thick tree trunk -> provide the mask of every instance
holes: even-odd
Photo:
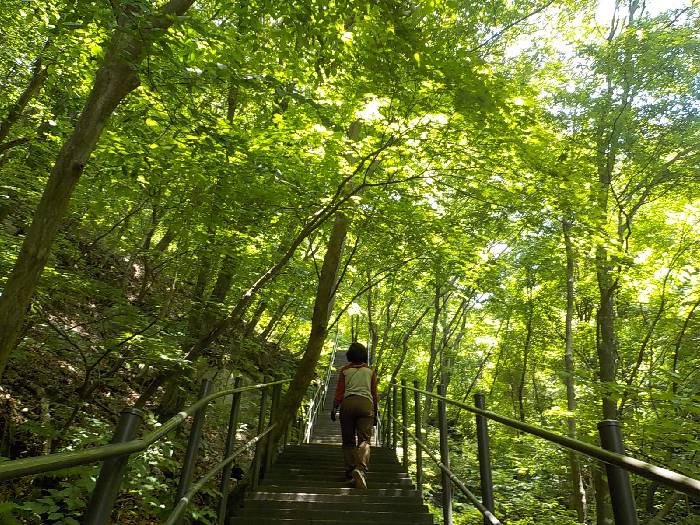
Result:
[[[624,48],[624,81],[622,86],[615,86],[611,72],[606,72],[607,91],[598,125],[596,141],[597,159],[596,157],[597,181],[594,191],[595,212],[601,238],[596,248],[596,272],[599,291],[599,304],[597,320],[599,372],[603,390],[602,409],[604,419],[617,419],[618,415],[617,404],[613,395],[617,371],[617,345],[615,323],[615,298],[617,283],[614,273],[615,265],[607,245],[607,237],[609,212],[608,207],[609,196],[612,190],[613,178],[618,157],[622,117],[629,109],[633,96],[630,82],[634,74],[630,51]],[[613,17],[607,41],[611,46],[621,26],[616,17]],[[639,2],[629,2],[627,24],[629,28],[634,25],[635,13],[639,6]],[[618,99],[616,93],[621,87],[621,92]]]
[[[292,241],[279,260],[274,264],[251,285],[237,302],[226,318],[216,322],[213,327],[193,345],[186,357],[191,360],[197,357],[214,341],[229,328],[239,321],[258,292],[281,273],[302,242],[322,225],[328,217],[339,209],[342,204],[348,201],[350,197],[358,193],[362,187],[358,187],[344,196],[336,200],[331,204],[317,211]],[[350,176],[338,187],[338,192],[342,191],[346,182],[350,181]]]
[[[597,329],[599,335],[597,349],[599,364],[599,375],[603,391],[602,407],[604,419],[617,419],[617,404],[613,396],[613,392],[617,369],[617,345],[615,327],[615,314],[614,307],[615,285],[612,275],[612,269],[607,261],[608,257],[605,247],[598,246],[596,260],[600,302],[597,317]]]
[[[565,383],[567,395],[567,409],[570,414],[567,418],[567,428],[569,437],[576,439],[577,435],[575,414],[577,403],[575,392],[575,369],[573,357],[573,326],[575,291],[574,286],[574,251],[570,236],[571,222],[565,218],[562,222],[562,227],[565,245],[566,261],[566,306],[565,329],[565,354],[564,358],[565,368]],[[570,478],[572,487],[571,500],[571,507],[576,510],[578,520],[581,524],[586,522],[586,497],[581,474],[581,468],[579,458],[575,452],[569,451]]]
[[[322,267],[312,317],[311,329],[304,354],[298,366],[294,377],[282,402],[280,411],[277,418],[276,438],[284,434],[284,430],[294,418],[306,392],[307,388],[314,376],[324,343],[327,335],[328,325],[334,298],[334,291],[337,287],[338,274],[346,236],[350,223],[350,219],[339,211],[336,215]]]
[[[172,24],[176,17],[183,14],[192,4],[194,0],[171,0],[156,13],[145,20],[140,17],[124,17],[125,23],[115,31],[107,49],[104,61],[97,73],[93,87],[78,120],[74,131],[62,147],[34,215],[31,227],[23,243],[18,257],[0,298],[0,378],[16,344],[34,292],[49,256],[50,250],[62,219],[68,207],[72,193],[110,116],[122,100],[139,85],[138,67],[145,56],[151,42]]]

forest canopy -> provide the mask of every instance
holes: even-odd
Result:
[[[687,0],[342,1],[120,0],[4,0],[0,6],[0,457],[14,459],[105,443],[122,408],[143,407],[155,426],[194,399],[203,376],[225,385],[233,379],[294,378],[282,403],[289,423],[327,362],[335,340],[366,342],[383,389],[393,380],[418,380],[431,393],[442,383],[451,398],[470,402],[476,392],[485,392],[490,410],[597,445],[597,421],[619,419],[629,454],[698,478],[700,445],[700,120],[700,6]],[[601,466],[502,428],[495,432],[493,448],[498,510],[507,523],[612,523]],[[50,483],[0,486],[0,519],[12,523],[77,523],[94,482],[94,470],[75,468]],[[646,523],[700,524],[699,502],[635,477],[638,510]],[[131,491],[119,523],[156,523],[172,479],[153,478],[153,494]],[[450,409],[450,435],[460,454],[455,470],[474,473],[474,422],[465,412]],[[174,438],[132,469],[152,462],[164,473],[183,446]],[[465,503],[456,523],[481,523],[481,517]],[[424,420],[432,426],[436,408],[426,401]]]

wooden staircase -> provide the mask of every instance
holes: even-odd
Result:
[[[265,477],[256,491],[248,493],[237,516],[230,520],[231,525],[306,524],[321,524],[344,523],[357,525],[392,524],[433,525],[432,517],[423,503],[410,478],[397,459],[394,450],[373,446],[371,450],[370,469],[367,475],[367,490],[352,488],[352,482],[344,478],[339,422],[331,423],[330,416],[337,377],[336,371],[331,376],[326,400],[315,422],[309,444],[287,446]],[[334,366],[338,369],[345,364],[344,351],[336,352]]]

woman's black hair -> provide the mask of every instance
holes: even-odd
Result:
[[[366,347],[362,344],[356,341],[351,343],[347,352],[346,353],[346,357],[349,362],[356,363],[366,363],[368,360],[368,352]]]

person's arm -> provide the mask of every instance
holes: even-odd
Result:
[[[371,393],[373,401],[374,407],[374,425],[377,426],[378,414],[378,397],[377,386],[378,380],[376,371],[373,371],[371,382]]]
[[[344,367],[339,372],[339,376],[337,384],[336,389],[334,400],[333,407],[331,411],[331,420],[335,421],[336,412],[338,407],[342,402],[344,397],[345,391],[345,380]]]

